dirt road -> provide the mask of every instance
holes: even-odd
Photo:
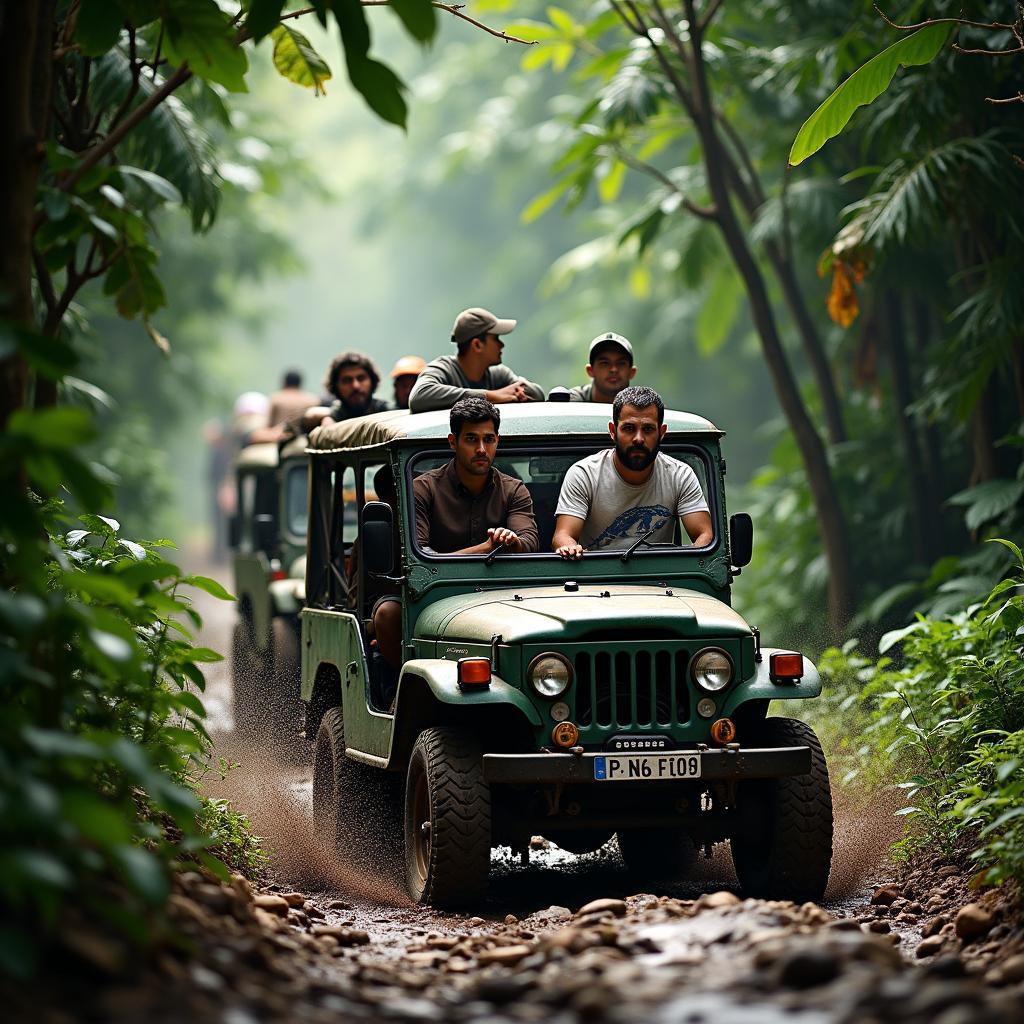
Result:
[[[836,855],[829,890],[821,907],[739,899],[728,853],[701,861],[695,874],[683,884],[639,883],[626,872],[613,841],[595,854],[577,858],[538,841],[527,866],[501,849],[493,854],[490,895],[472,916],[444,914],[412,905],[396,879],[351,871],[312,834],[310,769],[240,745],[233,730],[228,662],[209,672],[206,702],[219,753],[237,765],[224,783],[211,783],[211,792],[231,798],[272,850],[269,885],[252,900],[239,881],[233,920],[244,922],[241,948],[237,923],[221,941],[202,931],[210,950],[190,1015],[242,1024],[262,1019],[310,1020],[345,1019],[516,1021],[560,1020],[769,1022],[796,1017],[800,1022],[909,1021],[1008,1021],[1021,1016],[1024,958],[1004,976],[996,976],[983,948],[1002,927],[996,946],[1024,940],[993,912],[987,929],[967,940],[953,916],[967,880],[953,866],[940,878],[895,883],[886,851],[894,833],[891,807],[877,803],[853,812],[837,793]],[[203,597],[204,643],[227,650],[234,608]],[[198,921],[204,900],[220,901],[193,878],[182,895]],[[923,931],[935,930],[927,957],[914,955]],[[253,962],[249,932],[259,935],[268,952]]]

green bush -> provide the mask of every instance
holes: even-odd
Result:
[[[1017,560],[1014,576],[997,584],[985,601],[947,618],[918,617],[911,625],[884,635],[879,648],[884,657],[873,664],[858,654],[853,644],[826,652],[821,664],[829,706],[820,709],[830,736],[846,735],[846,747],[836,744],[846,762],[844,780],[894,778],[909,801],[900,813],[906,816],[912,829],[899,846],[905,852],[923,844],[934,845],[950,855],[968,855],[989,882],[1024,878],[1024,631],[1024,555],[1016,545],[1001,540]],[[900,650],[898,662],[887,655]]]
[[[83,460],[77,450],[93,435],[92,417],[82,409],[62,408],[14,413],[0,442],[0,478],[6,491],[0,523],[0,683],[0,973],[30,976],[70,913],[123,934],[134,945],[148,938],[170,891],[170,873],[181,863],[199,864],[223,876],[227,868],[206,849],[218,841],[205,830],[213,819],[225,820],[224,809],[203,809],[194,789],[210,755],[200,693],[205,685],[200,665],[221,659],[215,651],[193,645],[192,633],[201,620],[183,590],[196,586],[221,598],[230,597],[215,580],[185,574],[161,555],[168,542],[138,543],[121,536],[116,521],[100,515],[70,513],[63,498],[100,508],[111,495],[100,470]],[[231,828],[240,835],[245,821],[235,816]]]

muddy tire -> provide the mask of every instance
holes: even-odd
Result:
[[[313,817],[315,834],[331,851],[337,853],[344,861],[394,877],[399,861],[401,826],[398,800],[393,778],[383,771],[359,763],[344,754],[346,749],[342,709],[332,706],[323,716],[316,737],[313,759]]]
[[[735,869],[745,896],[749,897],[792,900],[797,903],[820,900],[825,892],[831,864],[833,837],[833,813],[827,764],[819,742],[813,730],[803,722],[784,718],[769,718],[760,724],[752,745],[767,747],[809,746],[811,753],[811,770],[806,775],[741,783],[738,794],[738,808],[744,821],[743,834],[732,838],[730,842]]]
[[[690,836],[681,830],[666,828],[640,829],[622,828],[617,833],[619,849],[629,871],[640,878],[662,880],[673,880],[685,877],[692,868],[697,858],[697,849]]]
[[[405,853],[407,889],[415,901],[443,908],[477,905],[486,894],[491,844],[491,804],[489,787],[483,777],[481,747],[467,731],[452,728],[430,728],[420,733],[410,756],[405,787]]]
[[[263,740],[266,735],[269,716],[265,701],[267,671],[262,658],[256,650],[252,634],[251,624],[245,618],[235,624],[232,637],[232,649],[233,714],[236,731],[245,738]]]

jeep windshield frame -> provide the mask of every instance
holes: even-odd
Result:
[[[474,554],[442,553],[424,550],[417,542],[412,484],[418,464],[430,460],[451,460],[451,449],[432,447],[421,448],[410,454],[404,466],[403,482],[408,550],[416,559],[428,565],[449,564],[485,564],[489,573],[502,564],[549,563],[568,568],[586,562],[621,562],[625,547],[584,552],[581,560],[569,562],[549,548],[527,553],[501,551],[493,558],[490,553]],[[689,563],[715,552],[722,542],[721,524],[724,520],[723,499],[714,462],[707,448],[699,443],[674,440],[661,445],[660,451],[671,457],[690,456],[698,459],[704,472],[698,476],[712,520],[713,534],[710,544],[695,547],[691,544],[643,544],[630,556],[629,564],[638,566],[653,559],[686,559],[675,568],[692,568]],[[531,459],[552,456],[564,457],[570,464],[608,448],[589,444],[577,435],[569,443],[539,445],[521,442],[519,438],[502,440],[494,465],[511,462],[517,456]],[[682,524],[677,519],[677,533],[685,533]],[[565,577],[565,570],[557,573],[559,580]]]

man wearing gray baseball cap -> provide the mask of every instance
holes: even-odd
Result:
[[[409,399],[409,408],[413,413],[450,408],[459,399],[470,396],[483,398],[495,404],[543,400],[544,392],[538,385],[523,378],[502,363],[503,335],[510,334],[516,326],[517,320],[499,318],[489,311],[478,306],[461,311],[455,321],[450,339],[457,347],[457,355],[442,356],[428,364],[420,374]]]
[[[569,393],[570,401],[612,403],[619,392],[630,385],[637,372],[633,362],[633,349],[627,338],[613,332],[605,332],[592,340],[589,350],[589,360],[585,371],[591,379],[590,383],[572,388]]]

